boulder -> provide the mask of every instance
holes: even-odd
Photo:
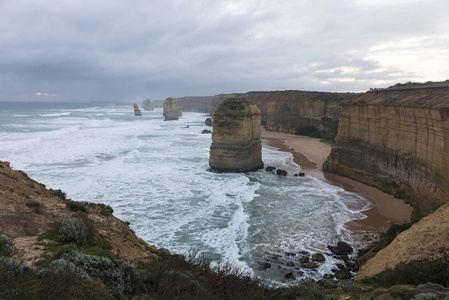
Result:
[[[347,280],[352,278],[352,275],[350,271],[346,269],[342,270],[339,270],[335,272],[335,277],[340,280]]]
[[[337,246],[328,246],[328,248],[333,254],[338,255],[347,255],[353,252],[353,248],[348,244],[344,242],[339,242],[338,241]]]
[[[133,104],[135,116],[142,116],[142,112],[141,111],[136,103]]]
[[[261,145],[260,137],[261,133],[261,115],[260,111],[254,103],[244,99],[236,98],[232,98],[222,102],[215,112],[213,121],[212,142],[210,149],[210,155],[209,164],[213,170],[224,172],[245,172],[254,171],[263,167]]]
[[[316,254],[313,254],[311,259],[313,260],[311,261],[325,261],[325,258],[323,254],[319,253],[315,253]]]
[[[206,134],[213,133],[209,130],[206,129],[201,132],[201,133]]]
[[[288,172],[287,174],[287,171],[281,169],[277,169],[276,172],[277,175],[286,176],[287,176]]]
[[[309,262],[310,261],[309,257],[305,256],[302,256],[300,260],[301,264],[304,264]]]
[[[212,126],[213,125],[213,121],[212,118],[208,118],[205,120],[205,124],[209,126]]]
[[[311,262],[306,263],[302,265],[302,267],[307,268],[317,268],[318,266],[315,262],[311,261]]]
[[[305,173],[303,172],[298,172],[300,173],[295,173],[294,176],[304,177],[305,175]]]
[[[277,169],[275,168],[277,167],[268,166],[264,169],[267,171],[271,172]]]

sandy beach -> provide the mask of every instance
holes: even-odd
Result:
[[[367,218],[349,223],[346,226],[351,230],[359,233],[368,232],[376,233],[385,231],[393,223],[401,223],[409,221],[412,213],[412,207],[400,200],[377,189],[354,180],[340,176],[321,172],[323,163],[331,151],[331,145],[314,138],[308,137],[269,131],[262,129],[262,143],[267,146],[278,148],[279,150],[291,152],[294,158],[294,162],[300,166],[302,171],[308,176],[313,176],[333,185],[343,188],[347,191],[359,194],[370,200],[374,204],[372,208],[364,212]]]

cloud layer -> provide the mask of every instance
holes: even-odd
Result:
[[[170,0],[166,1],[144,0],[85,0],[71,1],[41,0],[2,0],[0,4],[0,101],[26,101],[48,98],[52,101],[138,101],[146,98],[157,99],[190,95],[208,95],[255,90],[279,90],[290,89],[332,91],[364,91],[372,87],[384,87],[398,82],[413,81],[444,80],[449,78],[449,7],[446,0],[342,0],[338,1],[326,0],[309,1],[301,0],[256,0],[238,1]]]

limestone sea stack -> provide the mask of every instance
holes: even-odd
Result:
[[[141,107],[145,110],[150,110],[148,111],[154,110],[153,104],[151,100],[148,98],[142,102]]]
[[[164,101],[164,103],[163,114],[165,118],[165,120],[178,120],[182,113],[181,107],[179,105],[176,101],[176,100],[170,97]]]
[[[135,116],[142,116],[142,112],[141,111],[136,103],[134,103],[133,106],[134,106],[134,110]]]
[[[254,171],[263,167],[260,136],[261,134],[261,113],[256,104],[247,100],[239,98],[232,98],[222,102],[215,112],[213,121],[212,142],[210,150],[210,158],[209,163],[212,169],[224,172],[245,172]]]

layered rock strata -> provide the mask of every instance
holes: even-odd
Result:
[[[449,88],[441,89],[394,90],[384,90],[367,92],[352,100],[343,103],[338,134],[335,146],[323,167],[324,170],[355,179],[378,188],[386,192],[407,200],[413,205],[414,209],[426,214],[449,199]]]
[[[176,101],[176,100],[170,97],[171,98],[167,98],[164,102],[163,114],[165,118],[165,120],[178,120],[182,113],[181,107],[179,105]]]
[[[226,172],[247,172],[256,170],[263,167],[260,138],[261,132],[261,113],[256,104],[244,99],[238,98],[232,98],[224,101],[217,109],[213,120],[212,143],[210,150],[210,157],[209,164],[215,170]]]
[[[151,100],[148,98],[142,102],[141,107],[145,110],[150,110],[148,111],[154,110],[153,104]]]
[[[137,104],[134,103],[133,105],[134,109],[135,116],[142,116],[142,113]]]
[[[351,93],[337,93],[294,91],[275,91],[273,92],[253,92],[237,95],[240,97],[256,103],[261,112],[262,123],[267,130],[329,139],[333,139],[337,135],[338,129],[338,119],[341,109],[341,105],[342,101],[353,98],[359,94]],[[221,102],[230,97],[235,97],[236,93],[229,95],[219,95],[215,96],[211,104],[211,114],[213,114],[215,109]]]

